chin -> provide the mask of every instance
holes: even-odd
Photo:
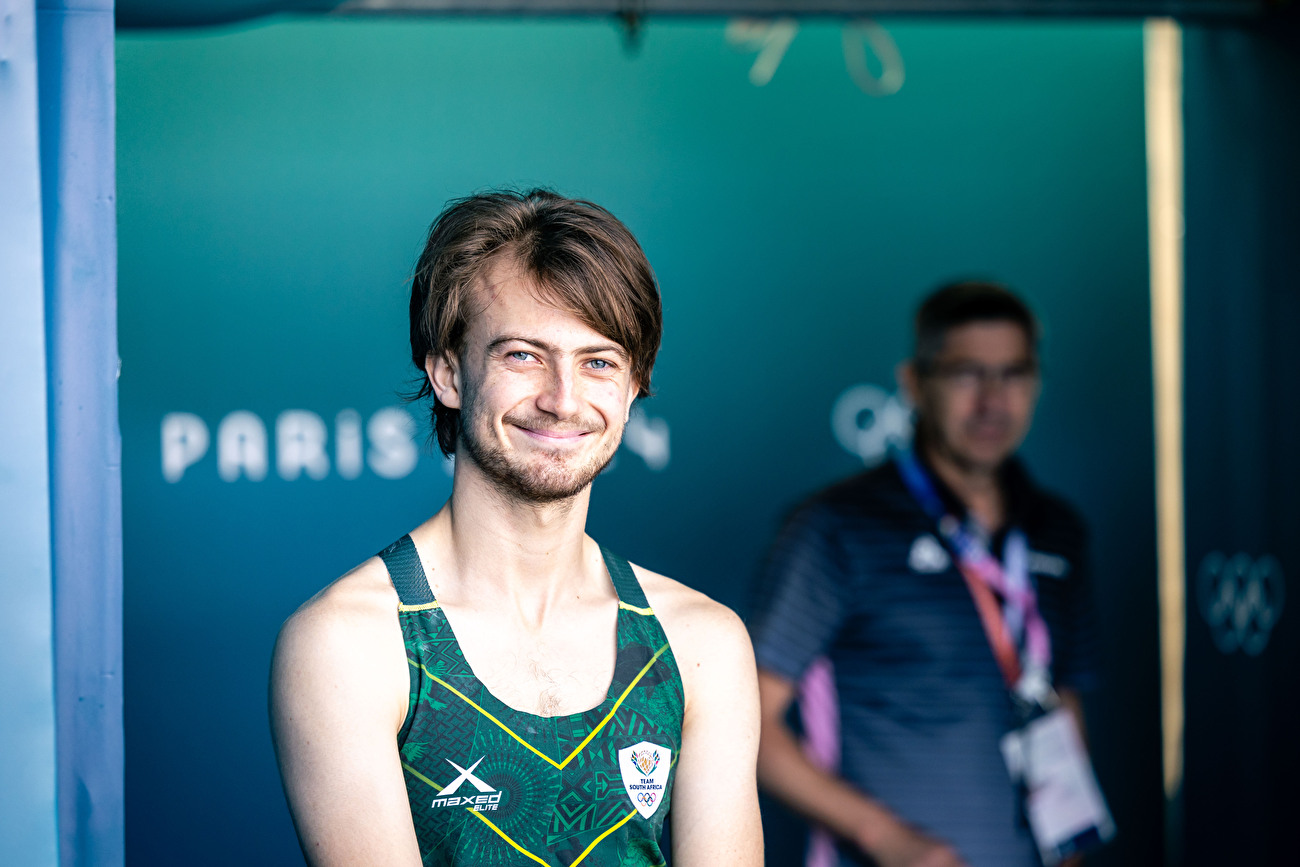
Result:
[[[612,458],[613,453],[584,457],[552,454],[512,455],[504,449],[471,450],[471,454],[479,468],[501,489],[517,499],[530,503],[539,504],[559,502],[576,496],[586,489]]]
[[[573,497],[589,486],[602,467],[585,464],[578,467],[563,465],[546,465],[526,467],[513,474],[513,488],[528,499],[537,502],[552,502]]]
[[[989,445],[969,446],[961,450],[960,458],[969,466],[985,470],[993,470],[997,468],[1009,458],[1014,451],[1014,447],[1002,443],[995,446]]]

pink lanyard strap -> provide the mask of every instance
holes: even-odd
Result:
[[[931,479],[911,450],[896,454],[895,459],[903,479],[915,499],[936,523],[939,533],[956,557],[958,569],[965,580],[978,612],[988,641],[1009,688],[1018,693],[1027,670],[1035,674],[1034,683],[1024,685],[1037,691],[1040,683],[1045,684],[1051,660],[1050,637],[1037,603],[1036,594],[1029,578],[1027,541],[1022,531],[1014,527],[1008,534],[1004,548],[1005,566],[990,553],[986,544],[947,511]],[[1023,637],[1023,653],[1015,651]],[[995,592],[1003,598],[1001,606],[994,596]]]

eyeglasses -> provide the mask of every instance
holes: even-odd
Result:
[[[995,386],[1012,390],[1027,390],[1037,381],[1039,367],[1032,361],[997,367],[993,367],[971,363],[960,362],[952,364],[937,364],[924,371],[924,375],[940,379],[953,389],[963,391],[974,391],[982,387],[990,387]]]

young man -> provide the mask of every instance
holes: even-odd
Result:
[[[456,202],[436,220],[414,274],[410,311],[412,360],[423,374],[440,448],[456,458],[452,496],[433,517],[323,590],[285,622],[273,656],[271,723],[284,786],[305,856],[311,865],[660,865],[663,823],[670,814],[674,865],[760,865],[763,856],[755,780],[758,721],[754,662],[745,630],[733,613],[695,591],[607,552],[584,532],[592,481],[615,453],[635,397],[647,395],[661,332],[660,298],[649,264],[635,239],[619,221],[597,205],[538,191],[479,195]]]
[[[1029,867],[1040,864],[1040,848],[1022,816],[1026,804],[1003,758],[1002,739],[1036,719],[1071,726],[1060,705],[1079,711],[1077,689],[1092,677],[1082,522],[1064,502],[1036,487],[1014,454],[1028,432],[1039,391],[1036,319],[1020,300],[996,284],[966,283],[945,287],[925,300],[917,316],[915,357],[900,367],[900,380],[917,411],[916,443],[892,461],[821,492],[794,512],[774,546],[751,625],[758,660],[763,723],[759,771],[764,787],[818,823],[808,863],[822,865],[861,864],[864,853],[882,867]],[[798,691],[806,741],[802,748],[785,724],[785,713]],[[1036,747],[1030,787],[1040,786],[1046,768]],[[1048,860],[1088,842],[1071,838],[1055,848]],[[1109,833],[1108,816],[1099,818],[1098,835]]]

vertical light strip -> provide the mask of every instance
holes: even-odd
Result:
[[[1183,173],[1182,50],[1180,25],[1170,19],[1151,19],[1145,25],[1145,84],[1155,444],[1158,572],[1162,706],[1163,775],[1166,798],[1173,800],[1182,785],[1183,774],[1185,630],[1186,626],[1183,463]]]

